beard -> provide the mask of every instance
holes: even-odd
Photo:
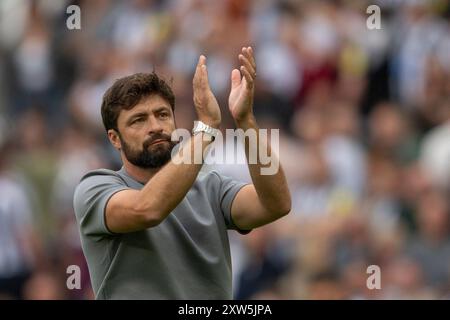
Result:
[[[138,167],[149,169],[150,168],[154,169],[159,168],[163,166],[168,163],[171,158],[171,152],[178,142],[171,141],[171,137],[164,134],[159,133],[154,135],[143,143],[142,150],[135,150],[128,144],[119,136],[124,154],[128,161],[134,165]],[[151,145],[153,142],[160,139],[166,141],[153,145]]]

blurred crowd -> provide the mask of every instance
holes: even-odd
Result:
[[[93,299],[88,272],[82,251],[72,205],[73,191],[82,175],[89,170],[100,167],[120,169],[120,157],[108,142],[101,120],[100,107],[103,92],[119,77],[133,73],[155,71],[171,83],[175,93],[177,126],[190,129],[195,118],[192,97],[192,76],[199,54],[206,54],[211,85],[223,110],[223,128],[234,128],[227,106],[231,70],[239,65],[237,55],[244,45],[251,45],[255,51],[258,69],[254,110],[260,127],[280,129],[280,158],[290,185],[293,201],[292,212],[287,217],[244,236],[230,231],[233,263],[235,298],[243,299],[449,299],[450,294],[450,5],[448,0],[218,0],[141,0],[121,1],[1,0],[0,5],[0,299]],[[246,165],[217,165],[216,170],[240,180],[250,180]],[[81,30],[68,30],[66,8],[72,3],[81,7]],[[67,290],[67,270],[71,264],[81,267],[81,290]],[[367,26],[367,7],[372,4],[381,7],[381,29],[370,30]],[[381,289],[369,290],[367,284],[369,265],[379,266],[381,271]]]

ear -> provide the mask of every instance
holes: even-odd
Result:
[[[121,141],[119,137],[119,133],[114,129],[109,129],[107,133],[108,135],[108,137],[111,143],[114,147],[115,148],[120,151],[121,149]]]

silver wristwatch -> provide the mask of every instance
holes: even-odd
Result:
[[[212,127],[206,124],[201,121],[194,121],[194,126],[192,130],[192,134],[194,135],[200,132],[203,132],[210,136],[212,136],[211,137],[213,141],[218,134],[219,132],[219,130]]]

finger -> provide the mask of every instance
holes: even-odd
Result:
[[[231,88],[233,89],[237,87],[241,84],[241,74],[238,69],[233,69],[231,73]]]
[[[196,66],[194,77],[194,81],[198,81],[201,75],[201,66],[205,64],[206,60],[206,57],[204,55],[200,55],[198,61],[198,62]]]
[[[245,66],[247,70],[254,79],[256,76],[256,72],[250,62],[247,58],[240,54],[239,57],[240,62]]]
[[[199,59],[199,67],[200,81],[202,88],[210,89],[209,88],[209,83],[208,72],[206,62],[206,57],[203,55],[201,55]]]
[[[256,60],[254,54],[253,48],[249,46],[248,48],[248,52],[250,57],[250,60],[252,64],[256,71]]]
[[[254,57],[253,50],[251,47],[244,47],[242,50],[243,55],[247,58],[255,71],[256,73],[256,62]]]
[[[195,70],[195,72],[193,78],[193,82],[194,84],[198,82],[199,76],[199,68],[201,64],[201,56],[200,56],[197,63]]]
[[[207,68],[206,64],[202,64],[204,65],[201,65],[201,79],[202,87],[209,89],[209,81]]]
[[[199,80],[199,84],[202,89],[208,88],[208,77],[206,63],[206,57],[203,55],[201,55],[199,59],[198,70]]]
[[[198,62],[198,63],[197,67],[201,67],[200,66],[205,64],[206,62],[206,57],[204,55],[200,55]]]
[[[245,66],[241,66],[240,71],[241,69],[242,74],[243,74],[246,81],[246,84],[247,88],[253,88],[254,80]]]

